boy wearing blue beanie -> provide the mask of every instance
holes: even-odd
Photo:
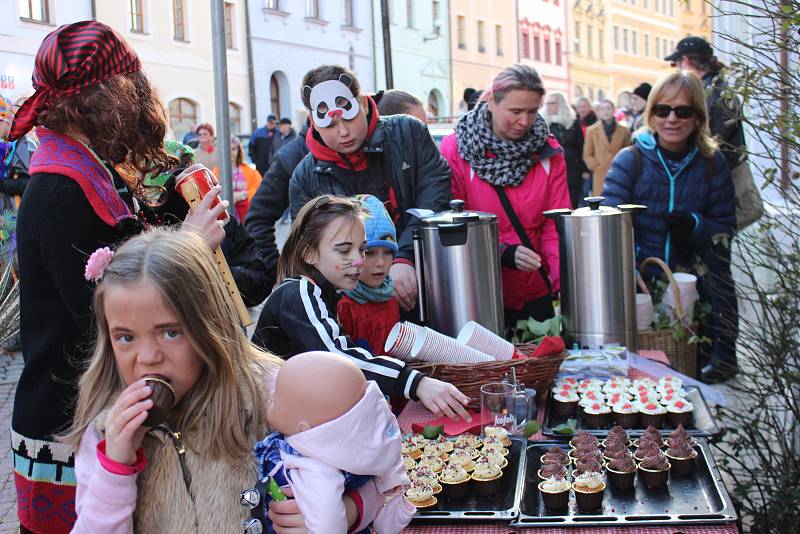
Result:
[[[357,199],[362,202],[368,214],[364,221],[367,241],[365,261],[357,287],[346,292],[338,303],[337,312],[338,319],[343,329],[354,341],[374,354],[383,354],[385,342],[393,326],[400,321],[399,303],[393,295],[394,285],[388,273],[398,250],[394,225],[384,205],[377,197],[370,195],[358,195]]]

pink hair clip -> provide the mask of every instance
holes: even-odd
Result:
[[[105,269],[108,265],[113,257],[114,253],[109,247],[102,247],[104,248],[99,248],[93,252],[87,261],[84,275],[86,280],[89,281],[98,282],[101,278]]]

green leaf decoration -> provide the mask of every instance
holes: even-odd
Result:
[[[524,434],[526,438],[528,438],[540,431],[541,426],[538,421],[530,421],[525,425],[524,430]]]
[[[432,426],[434,425],[429,425],[424,427],[422,435],[425,439],[435,439],[439,437],[444,431],[444,425]]]

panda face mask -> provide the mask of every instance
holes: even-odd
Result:
[[[338,80],[330,80],[318,84],[312,89],[308,86],[304,86],[304,92],[309,95],[312,119],[317,128],[328,128],[332,123],[334,117],[339,116],[344,120],[350,121],[357,116],[360,109],[358,98],[354,96],[350,88],[352,81],[349,76],[342,74]]]

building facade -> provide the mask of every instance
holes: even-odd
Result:
[[[390,39],[391,38],[393,86],[411,93],[421,99],[431,120],[442,119],[450,115],[451,101],[450,28],[448,16],[450,0],[395,0],[389,3]],[[376,89],[386,88],[381,1],[373,0],[374,49]]]
[[[643,82],[654,83],[658,78],[671,69],[670,64],[663,59],[675,49],[676,43],[688,34],[701,35],[710,40],[711,26],[707,16],[702,11],[707,8],[704,0],[694,0],[685,5],[676,0],[610,0],[610,9],[609,34],[611,53],[610,69],[612,73],[610,91],[611,99],[621,105],[625,105],[625,94]]]
[[[96,19],[112,27],[125,37],[139,55],[145,72],[158,92],[169,113],[170,125],[173,134],[178,141],[193,127],[202,123],[215,124],[215,110],[211,32],[211,12],[208,2],[201,0],[94,0]],[[224,4],[225,14],[230,124],[232,135],[249,131],[250,106],[247,61],[246,18],[243,0],[226,0]]]
[[[561,92],[570,99],[568,63],[567,8],[568,0],[530,0],[519,2],[518,11],[519,21],[518,32],[520,61],[533,66],[539,73],[548,92]]]
[[[517,27],[517,0],[450,0],[450,17],[451,31],[453,115],[466,110],[463,98],[463,91],[469,87],[484,89],[488,87],[496,74],[506,67],[519,61]]]
[[[367,0],[249,0],[249,8],[254,91],[258,125],[264,124],[269,114],[289,118],[297,125],[305,120],[306,112],[301,99],[301,86],[304,75],[310,70],[323,64],[337,64],[350,68],[357,76],[363,92],[374,91],[375,81],[373,58],[373,29],[372,2]]]
[[[33,93],[31,78],[35,56],[44,37],[58,27],[62,25],[93,18],[91,0],[42,0],[31,2],[21,2],[10,0],[4,0],[4,16],[0,18],[0,94],[14,102]]]
[[[567,24],[569,40],[568,56],[571,98],[572,102],[581,97],[587,97],[592,101],[608,97],[612,76],[610,62],[611,55],[607,45],[608,23],[608,0],[572,0],[567,9]]]

